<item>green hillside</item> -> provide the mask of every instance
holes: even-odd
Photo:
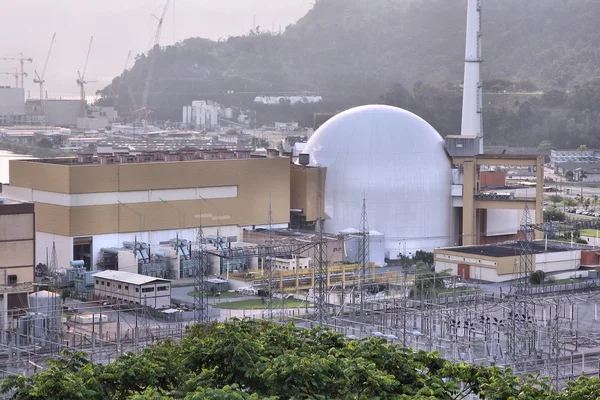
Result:
[[[308,125],[313,111],[334,111],[360,104],[375,102],[396,83],[413,89],[410,94],[431,99],[419,107],[423,114],[435,114],[433,125],[443,134],[457,133],[456,96],[461,94],[457,84],[462,79],[466,10],[466,0],[319,0],[309,12],[294,25],[289,26],[281,36],[259,31],[217,42],[196,38],[188,39],[176,45],[152,51],[151,56],[156,57],[156,68],[147,107],[154,110],[153,118],[180,120],[181,106],[197,99],[211,99],[238,107],[249,108],[256,93],[283,93],[316,92],[326,99],[320,107],[308,106],[275,110],[257,110],[257,124],[270,122],[276,112],[279,119],[292,118]],[[589,133],[578,121],[579,116],[566,117],[572,94],[599,75],[600,49],[597,45],[600,33],[595,24],[600,18],[600,2],[592,0],[503,0],[484,2],[484,80],[507,79],[533,84],[537,93],[530,109],[522,109],[518,122],[510,122],[507,113],[519,113],[520,101],[499,108],[490,104],[489,122],[507,124],[504,130],[527,129],[532,135],[514,134],[519,140],[531,144],[557,136],[556,145],[574,146],[577,141],[586,141]],[[148,67],[148,56],[137,56],[135,65],[124,74],[119,96],[120,111],[124,116],[140,102]],[[537,104],[541,93],[551,88],[562,90],[567,98],[564,103],[553,106],[565,109],[559,113]],[[574,117],[573,138],[562,140],[558,132],[547,132],[538,123],[555,117],[565,119],[549,125],[567,129],[567,122]],[[112,84],[98,93],[102,95],[101,102],[112,104],[119,77]],[[511,141],[512,134],[497,129],[488,135],[493,142]],[[422,82],[428,87],[435,87],[435,93],[418,93]],[[449,106],[439,99],[439,95],[451,101]],[[442,111],[434,106],[448,106]]]

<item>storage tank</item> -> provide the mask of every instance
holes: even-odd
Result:
[[[414,253],[418,250],[431,251],[435,248],[449,246],[454,243],[454,220],[451,202],[452,168],[444,147],[444,140],[425,120],[403,109],[381,105],[370,105],[350,109],[333,117],[320,127],[310,139],[302,153],[310,154],[310,165],[326,167],[324,210],[327,216],[324,226],[327,233],[336,233],[346,228],[360,225],[363,198],[366,198],[369,228],[385,234],[384,243],[386,255],[394,259],[402,251]]]

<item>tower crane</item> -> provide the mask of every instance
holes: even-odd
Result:
[[[54,33],[52,37],[50,45],[42,72],[41,77],[35,69],[34,73],[36,77],[33,82],[39,84],[40,92],[40,104],[42,115],[45,115],[45,109],[44,88],[44,84],[45,80],[44,79],[46,70],[51,52],[54,44],[56,33]]]
[[[123,75],[127,68],[128,63],[131,55],[131,50],[130,50],[127,56],[124,67],[123,68],[123,72],[119,80],[116,90],[117,91],[113,93],[114,95],[114,109],[117,110],[118,106],[118,102],[122,84],[123,82]]]
[[[84,64],[83,72],[78,71],[78,78],[76,82],[80,88],[80,97],[82,105],[81,104],[82,110],[82,117],[86,117],[85,108],[86,103],[85,94],[85,84],[92,82],[85,81],[85,74],[87,69],[88,61],[93,41],[93,35],[90,40]]]
[[[10,60],[19,61],[20,63],[20,74],[19,72],[20,77],[21,87],[24,88],[24,77],[27,77],[28,75],[24,70],[24,63],[27,62],[33,62],[33,58],[24,58],[22,53],[20,53],[20,57],[18,58],[6,57],[0,58],[0,60]],[[16,86],[18,87],[18,83]]]
[[[152,80],[154,71],[154,67],[156,59],[156,54],[149,55],[149,67],[142,98],[142,101],[140,105],[140,110],[146,110],[150,87]],[[151,51],[156,49],[159,45],[164,19],[169,7],[171,0],[166,0],[161,16],[157,17],[156,15],[152,14],[152,16],[158,20],[158,25],[155,33],[153,45]]]
[[[18,68],[15,68],[15,72],[11,72],[3,71],[5,72],[0,72],[0,74],[7,75],[7,76],[10,75],[14,77],[15,79],[15,87],[18,88],[19,75]]]

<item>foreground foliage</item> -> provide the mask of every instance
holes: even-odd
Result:
[[[449,363],[435,354],[417,353],[374,339],[356,341],[323,329],[303,330],[295,327],[245,321],[227,324],[221,323],[194,326],[190,335],[177,344],[169,341],[145,349],[141,354],[127,354],[106,366],[89,363],[83,353],[64,354],[62,358],[51,362],[49,368],[28,378],[19,376],[6,379],[0,385],[1,393],[12,393],[14,399],[133,399],[137,400],[198,399],[415,399],[462,399],[473,393],[485,400],[507,399],[594,400],[600,398],[600,380],[580,378],[561,393],[555,392],[547,381],[532,377],[522,380],[507,370]]]

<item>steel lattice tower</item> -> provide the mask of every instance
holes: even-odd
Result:
[[[523,212],[520,229],[520,237],[518,241],[520,250],[519,260],[514,269],[515,278],[514,285],[515,293],[524,294],[528,294],[530,291],[530,286],[529,279],[535,268],[532,251],[532,243],[535,237],[534,227],[528,205],[526,204]]]
[[[531,294],[530,276],[535,269],[534,258],[532,252],[532,243],[535,237],[534,227],[528,205],[526,204],[522,215],[520,231],[520,237],[518,241],[520,250],[519,258],[514,267],[514,275],[512,304],[509,305],[508,318],[508,323],[509,333],[508,337],[507,350],[511,359],[516,362],[524,357],[530,357],[536,350],[536,318],[529,294]]]
[[[56,249],[55,243],[53,240],[51,255],[48,268],[49,272],[51,275],[55,274],[58,268],[57,254]]]
[[[266,300],[268,308],[268,316],[269,320],[273,320],[273,279],[272,256],[271,251],[273,246],[272,239],[272,205],[270,200],[268,214],[268,253],[266,257],[266,263],[268,279],[268,291]]]
[[[318,175],[319,179],[319,185],[317,193],[318,228],[318,242],[314,249],[315,287],[313,291],[315,299],[315,316],[319,324],[325,324],[327,317],[327,279],[326,275],[327,271],[327,244],[323,236],[324,231],[323,222],[323,202],[322,191],[321,168],[319,167]]]
[[[360,227],[360,243],[358,251],[358,260],[360,265],[359,276],[360,306],[360,310],[361,316],[364,316],[365,283],[366,279],[369,260],[369,252],[370,242],[368,220],[367,215],[366,198],[363,198],[363,202],[362,209]]]
[[[208,314],[205,284],[205,278],[208,265],[208,255],[205,248],[205,240],[201,223],[200,223],[197,234],[197,241],[196,245],[197,249],[195,275],[195,306],[195,318],[196,322],[202,323],[208,321]]]

